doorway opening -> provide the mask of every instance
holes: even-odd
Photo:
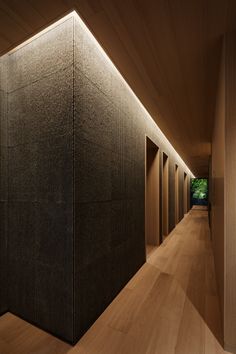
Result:
[[[188,212],[188,180],[187,175],[184,171],[184,178],[183,199],[184,204],[183,202],[184,215],[185,214]]]
[[[169,232],[169,205],[168,201],[169,195],[169,160],[168,156],[164,153],[163,152],[162,167],[162,239],[163,241],[168,234]]]
[[[175,225],[177,225],[179,221],[179,169],[178,165],[175,165]]]
[[[159,187],[160,174],[159,167],[159,148],[146,136],[146,153],[145,194],[145,228],[146,250],[146,255],[149,255],[152,250],[160,244],[160,219],[159,215],[160,211],[159,202],[160,201],[159,196],[160,192]]]

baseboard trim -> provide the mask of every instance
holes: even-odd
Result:
[[[225,350],[231,353],[236,354],[236,346],[230,346],[226,344],[224,344],[224,350]]]

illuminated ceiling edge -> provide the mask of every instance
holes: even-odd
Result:
[[[84,22],[75,10],[74,10],[68,14],[47,27],[22,43],[2,56],[11,54],[20,48],[26,45],[30,42],[48,31],[66,20],[72,17],[76,16],[80,23],[83,29],[87,32],[103,55],[109,62],[114,68],[136,100],[145,113],[152,122],[156,125],[157,129],[163,140],[164,144],[166,144],[170,150],[174,153],[176,158],[181,162],[181,164],[185,166],[188,173],[194,178],[195,176],[187,165],[181,157],[167,138],[161,130],[155,121],[131,88],[119,71],[113,62],[110,58],[97,40]]]

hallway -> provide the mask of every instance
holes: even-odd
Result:
[[[147,262],[132,279],[74,348],[29,324],[8,313],[0,318],[0,354],[64,354],[68,353],[73,354],[173,354],[216,354],[225,353],[220,344],[222,336],[220,325],[220,317],[211,244],[209,232],[207,211],[196,208],[191,210],[166,239],[160,247],[151,253]]]

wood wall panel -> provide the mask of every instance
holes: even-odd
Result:
[[[212,220],[212,234],[217,280],[222,314],[224,314],[224,179],[225,169],[224,165],[225,151],[225,79],[224,58],[222,57],[221,69],[219,77],[218,91],[217,100],[215,122],[212,145],[212,174],[211,178],[212,192],[211,200],[212,208],[211,214]]]
[[[225,336],[225,342],[228,349],[233,348],[236,353],[236,340],[235,336],[236,328],[236,216],[236,158],[236,102],[235,98],[236,88],[236,32],[228,34],[225,39],[225,97],[226,101],[225,110],[225,197],[225,266],[225,322],[224,326]]]
[[[158,147],[148,138],[146,138],[146,179],[145,183],[146,189],[145,212],[145,231],[146,245],[158,246],[161,242],[160,237],[160,178],[160,153]]]
[[[184,213],[185,215],[188,211],[188,192],[189,194],[188,186],[188,182],[187,175],[188,174],[184,173],[184,177],[183,194],[183,205]]]
[[[235,216],[236,208],[236,142],[236,122],[235,118],[236,112],[236,103],[235,99],[236,85],[236,33],[233,32],[225,36],[219,80],[218,91],[212,149],[212,173],[210,184],[211,188],[210,192],[212,208],[211,217],[212,236],[213,242],[215,261],[216,273],[221,305],[222,318],[224,326],[224,340],[225,348],[230,351],[236,352],[236,341],[235,337],[236,325],[236,230],[236,220]]]
[[[169,202],[168,204],[169,198],[169,160],[168,156],[164,153],[163,152],[162,161],[162,236],[167,236],[169,232]]]
[[[179,169],[178,165],[175,165],[175,223],[176,225],[179,221]]]

